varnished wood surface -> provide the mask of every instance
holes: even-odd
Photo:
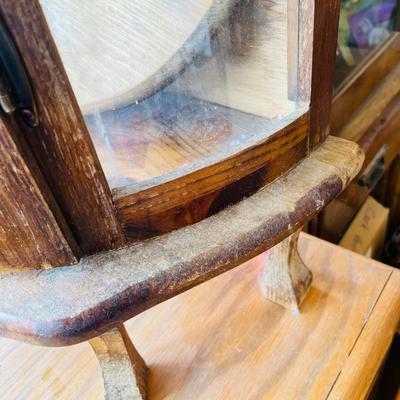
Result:
[[[277,163],[284,161],[279,158],[302,142],[307,141],[308,125],[308,113],[284,127],[265,139],[258,140],[240,151],[235,151],[231,146],[225,157],[215,152],[215,144],[219,142],[221,138],[211,139],[209,144],[203,141],[192,154],[204,148],[208,156],[200,159],[198,164],[191,165],[187,168],[181,164],[181,168],[168,175],[146,182],[142,185],[138,184],[133,184],[114,190],[114,201],[121,219],[124,223],[128,223],[133,219],[141,217],[147,217],[191,201],[222,188],[230,183],[234,182],[273,161]],[[221,133],[228,134],[232,127],[227,119],[227,131],[223,129]],[[153,156],[153,160],[160,160],[158,152]],[[305,147],[299,157],[306,157]]]
[[[31,81],[33,92],[36,102],[39,120],[39,127],[32,129],[24,128],[25,137],[40,168],[75,238],[83,253],[89,253],[122,245],[125,239],[111,200],[111,195],[88,132],[45,20],[40,6],[37,0],[0,0],[0,11],[21,55]]]
[[[83,258],[76,266],[45,271],[40,274],[31,272],[0,276],[0,331],[1,335],[48,345],[59,345],[70,344],[89,339],[113,327],[150,307],[233,268],[279,242],[304,225],[329,202],[340,193],[358,172],[362,164],[363,155],[358,146],[352,142],[330,137],[298,166],[285,176],[235,205],[213,216],[193,225],[150,240],[121,249]]]
[[[359,400],[365,397],[335,395],[340,388],[364,392],[369,389],[372,377],[378,370],[380,361],[391,339],[400,315],[399,272],[388,267],[302,233],[300,240],[300,254],[315,276],[314,282],[298,316],[262,298],[258,290],[257,280],[265,260],[264,254],[238,268],[168,301],[127,322],[128,333],[149,367],[149,400],[174,399],[225,400],[240,399],[244,400],[295,399],[319,400],[324,399]],[[101,399],[104,395],[101,373],[95,357],[88,343],[65,348],[44,348],[0,339],[0,397],[7,399],[48,400]],[[358,357],[369,354],[375,355],[366,361]]]
[[[46,185],[33,168],[34,161],[29,158],[18,136],[18,127],[12,124],[7,116],[2,115],[0,121],[0,271],[9,270],[13,271],[32,268],[38,269],[67,264],[72,264],[77,261],[69,242],[71,235],[65,236],[48,202],[50,196]]]

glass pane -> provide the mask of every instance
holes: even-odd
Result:
[[[306,21],[300,21],[297,9],[289,10],[298,2],[282,0],[67,0],[40,0],[49,25],[111,188],[129,185],[131,191],[158,184],[215,162],[241,150],[267,137],[296,119],[308,109],[311,73],[296,50],[299,42],[298,32],[302,24],[312,24],[313,18],[312,12],[308,12]],[[303,29],[312,37],[313,29]],[[307,45],[312,49],[312,38]]]
[[[338,86],[372,51],[384,42],[395,28],[398,9],[400,2],[397,0],[341,0],[341,5],[336,68],[335,85]]]

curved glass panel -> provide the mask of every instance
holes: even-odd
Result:
[[[303,114],[308,108],[310,88],[310,64],[312,44],[313,1],[281,0],[71,0],[40,0],[41,4],[111,188],[129,185],[132,191],[171,179],[220,160],[266,138]],[[308,13],[298,11],[303,3],[308,7]],[[301,43],[307,43],[307,48],[299,49]],[[307,38],[299,35],[307,31]]]

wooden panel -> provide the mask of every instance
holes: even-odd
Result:
[[[363,161],[363,154],[356,144],[337,138],[330,137],[304,161],[285,176],[235,205],[194,225],[115,251],[106,252],[82,258],[77,266],[36,274],[26,272],[3,277],[0,282],[0,334],[46,345],[62,345],[75,343],[92,338],[152,306],[191,288],[232,268],[273,246],[304,225],[329,202],[343,190],[351,179],[358,173]],[[28,302],[30,307],[23,307]]]
[[[50,208],[42,191],[48,190],[41,181],[43,186],[39,186],[28,165],[23,154],[23,150],[13,132],[17,128],[9,124],[6,118],[0,118],[0,180],[1,184],[0,197],[0,270],[14,270],[24,268],[47,268],[55,266],[75,263],[76,259],[68,242],[60,228],[55,217]],[[72,237],[67,238],[72,241]]]
[[[310,115],[310,146],[315,148],[329,133],[329,129],[332,97],[333,91],[333,75],[335,62],[340,4],[340,0],[315,1],[315,10],[313,52],[311,104]]]
[[[118,246],[124,243],[123,233],[115,214],[109,190],[84,122],[45,21],[40,6],[36,0],[0,0],[0,11],[14,39],[24,61],[29,75],[37,104],[38,114],[40,122],[39,127],[31,130],[25,129],[26,138],[57,202],[61,209],[80,247],[87,253]]]
[[[398,280],[391,276],[393,270],[388,267],[302,233],[300,240],[300,253],[316,278],[298,316],[289,311],[262,298],[257,288],[257,278],[263,267],[265,255],[260,256],[244,265],[152,309],[126,323],[131,339],[150,368],[149,381],[149,399],[205,399],[244,399],[248,400],[273,399],[319,400],[328,398],[329,392],[345,385],[351,390],[364,387],[365,380],[358,375],[346,374],[350,367],[366,372],[379,366],[384,346],[376,347],[373,358],[365,362],[358,358],[359,350],[374,351],[376,338],[389,338],[391,330],[387,324],[399,301]],[[104,391],[100,368],[88,343],[65,348],[42,348],[5,339],[0,339],[0,397],[11,400],[25,398],[35,400],[51,398],[56,400],[91,399],[103,399]],[[400,316],[397,312],[392,323]]]

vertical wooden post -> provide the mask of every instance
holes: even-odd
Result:
[[[298,253],[297,245],[300,229],[271,249],[270,248],[262,275],[261,284],[261,289],[263,296],[272,301],[290,309],[295,312],[299,312],[299,307],[307,292],[311,284],[312,278],[312,273],[305,265]]]
[[[146,384],[147,368],[145,363],[135,348],[130,339],[123,324],[115,328],[89,341],[99,361],[102,371],[103,376],[106,400],[141,400],[146,399]]]

